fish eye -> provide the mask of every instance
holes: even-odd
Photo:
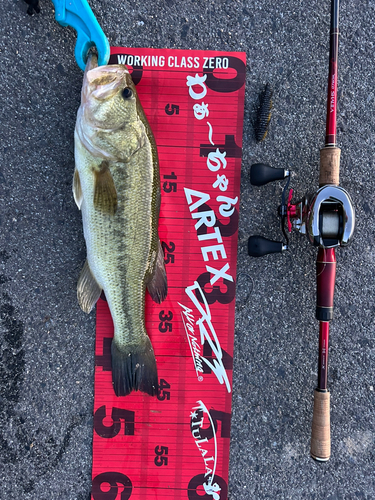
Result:
[[[128,99],[132,97],[133,95],[133,93],[131,89],[127,87],[125,87],[122,92],[122,96],[124,99]]]

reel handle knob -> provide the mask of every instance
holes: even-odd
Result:
[[[257,186],[261,186],[273,181],[278,180],[282,180],[286,177],[290,175],[289,171],[285,169],[281,168],[274,168],[267,164],[261,163],[257,163],[250,166],[250,180],[251,184]]]
[[[248,254],[253,257],[260,257],[268,254],[275,253],[281,253],[288,248],[281,242],[270,240],[258,235],[254,235],[249,238],[248,243]]]

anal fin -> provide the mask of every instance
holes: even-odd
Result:
[[[90,313],[100,296],[102,291],[101,287],[99,286],[91,272],[89,265],[87,260],[86,260],[78,280],[77,289],[77,294],[78,302],[83,311],[87,313]]]
[[[100,166],[100,170],[94,170],[95,179],[94,196],[94,207],[104,213],[110,215],[115,215],[117,208],[117,191],[110,171],[108,161],[103,161]]]
[[[155,302],[160,304],[166,297],[168,290],[167,279],[164,261],[164,253],[159,240],[158,249],[158,253],[154,272],[150,280],[147,285],[147,288],[152,298]]]

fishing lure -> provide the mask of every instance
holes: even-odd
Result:
[[[270,83],[267,83],[263,91],[260,96],[260,105],[258,111],[255,129],[255,136],[258,143],[264,140],[266,136],[268,131],[268,127],[271,119],[272,103],[272,99],[273,91]]]

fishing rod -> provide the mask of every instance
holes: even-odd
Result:
[[[283,168],[276,168],[260,163],[252,165],[250,171],[250,180],[253,185],[260,186],[275,180],[287,179],[282,196],[282,202],[278,210],[286,243],[269,240],[260,236],[250,236],[248,243],[248,252],[250,256],[258,257],[271,253],[279,253],[288,249],[289,241],[285,225],[290,233],[293,228],[306,235],[311,243],[318,248],[316,264],[317,287],[316,318],[319,322],[318,386],[314,391],[314,403],[311,439],[311,457],[318,461],[328,461],[331,453],[330,424],[330,394],[327,387],[329,331],[329,326],[333,316],[333,307],[336,270],[336,260],[335,249],[340,246],[345,247],[350,241],[353,235],[355,222],[355,212],[348,192],[339,186],[340,155],[341,151],[337,146],[336,136],[338,40],[339,36],[339,0],[331,0],[330,48],[325,145],[320,151],[319,190],[312,195],[307,195],[298,203],[292,204],[293,190],[290,190],[286,201],[286,194],[290,179],[290,171]]]

